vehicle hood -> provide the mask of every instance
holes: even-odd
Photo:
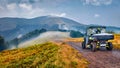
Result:
[[[110,40],[114,39],[114,35],[113,34],[105,33],[101,33],[99,34],[93,34],[92,37],[94,37],[98,39],[99,40]]]
[[[109,36],[114,34],[105,33],[101,33],[99,34],[93,34],[93,36]]]

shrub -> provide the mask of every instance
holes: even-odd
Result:
[[[71,31],[70,34],[71,37],[74,38],[83,37],[83,34],[81,32],[77,31]]]
[[[5,46],[5,42],[3,37],[1,35],[0,37],[0,51],[4,50],[6,47]]]

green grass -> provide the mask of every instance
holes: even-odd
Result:
[[[0,53],[0,68],[79,68],[81,65],[81,68],[85,68],[89,65],[88,64],[87,60],[82,57],[80,53],[79,55],[78,52],[69,46],[64,43],[65,44],[61,43],[60,45],[52,42],[46,42],[48,43],[40,44],[39,44],[25,48],[21,48],[12,50],[6,50]]]
[[[16,67],[14,68],[28,67],[28,68],[31,67],[42,67],[42,66],[47,68],[50,67],[59,67],[59,64],[58,66],[54,65],[54,63],[52,62],[56,61],[55,55],[56,55],[59,48],[59,47],[54,44],[50,43],[46,43],[44,44],[40,44],[26,48],[22,49],[16,49],[9,51],[4,51],[1,53],[0,54],[0,68],[2,67],[4,68],[11,67],[9,68],[13,67],[12,68]]]

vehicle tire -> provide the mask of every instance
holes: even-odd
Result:
[[[108,42],[108,47],[105,48],[110,51],[113,49],[113,46],[111,42]]]
[[[86,48],[85,43],[86,42],[82,42],[82,49],[85,49]]]
[[[95,52],[96,50],[96,43],[94,42],[92,42],[90,48],[92,52]]]

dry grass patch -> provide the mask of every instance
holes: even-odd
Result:
[[[89,63],[84,57],[83,59],[83,56],[79,53],[80,52],[71,47],[67,44],[65,42],[61,42],[57,43],[59,42],[55,43],[60,46],[60,48],[58,52],[59,52],[57,56],[58,56],[59,59],[58,59],[62,64],[64,68],[87,68]],[[59,63],[58,62],[58,64],[59,64]]]
[[[36,44],[36,45],[25,48],[21,48],[12,50],[7,50],[0,53],[0,68],[77,68],[81,67],[82,68],[86,68],[88,66],[88,62],[83,58],[81,54],[69,46],[64,43],[58,43],[50,42],[46,42],[48,43],[40,44]]]
[[[111,40],[109,41],[113,43],[114,49],[116,49],[120,50],[120,34],[114,34],[114,40]]]

